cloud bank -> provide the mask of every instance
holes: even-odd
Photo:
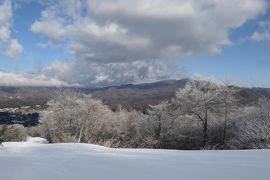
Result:
[[[163,0],[101,0],[89,0],[85,1],[75,0],[63,0],[61,1],[41,1],[44,6],[44,10],[40,13],[40,17],[31,25],[30,30],[35,34],[39,34],[47,38],[47,42],[40,42],[44,47],[46,43],[48,44],[54,44],[66,46],[70,54],[70,60],[58,60],[38,72],[48,79],[56,79],[67,84],[76,84],[88,86],[99,86],[115,84],[130,83],[147,82],[174,77],[179,78],[183,75],[177,67],[177,61],[183,57],[201,54],[214,54],[222,51],[222,47],[233,43],[229,38],[230,31],[240,27],[249,20],[253,19],[266,12],[267,6],[267,0],[204,0],[200,1],[192,0],[173,0],[169,1]],[[11,56],[17,51],[5,53]],[[12,47],[17,47],[15,42]]]
[[[6,57],[14,58],[20,54],[23,50],[23,46],[19,43],[17,39],[16,39],[11,36],[12,26],[12,17],[13,13],[12,4],[10,0],[6,0],[1,3],[1,0],[0,3],[0,51],[2,51],[3,55],[8,56]]]

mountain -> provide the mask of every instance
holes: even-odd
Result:
[[[101,99],[105,104],[109,105],[112,109],[116,109],[120,105],[128,109],[133,108],[144,111],[149,105],[154,105],[159,103],[162,101],[170,100],[174,95],[176,90],[183,88],[190,79],[184,79],[180,80],[168,80],[151,83],[137,84],[129,84],[117,86],[112,86],[100,88],[68,88],[46,87],[0,87],[0,108],[9,107],[31,106],[38,105],[45,105],[48,100],[56,93],[63,90],[73,90],[79,92],[88,94],[92,94],[93,97]],[[241,98],[243,103],[246,104],[254,102],[260,97],[265,96],[270,98],[270,89],[264,88],[246,88],[236,87],[240,89],[239,94]]]
[[[57,88],[39,87],[0,87],[0,108],[11,107],[29,106],[38,105],[42,105],[46,103],[49,98],[53,96],[53,95],[57,90]]]
[[[107,87],[102,89],[96,90],[92,92],[92,96],[103,100],[103,102],[109,105],[113,109],[117,108],[119,104],[128,109],[133,108],[141,110],[145,110],[149,104],[154,105],[159,103],[163,101],[171,99],[174,95],[176,90],[185,86],[189,79],[184,79],[180,80],[170,80],[152,83],[133,85],[131,84],[127,85]]]
[[[169,80],[151,83],[139,84],[129,84],[117,86],[112,86],[100,88],[74,88],[40,87],[6,87],[4,86],[0,87],[0,108],[11,107],[29,106],[40,105],[45,105],[48,100],[55,94],[60,91],[67,90],[73,90],[79,92],[93,95],[93,97],[102,99],[104,102],[114,109],[120,104],[126,108],[144,109],[149,104],[157,104],[163,100],[167,100],[171,98],[174,94],[176,90],[180,88],[185,86],[189,79],[185,79],[181,80]]]

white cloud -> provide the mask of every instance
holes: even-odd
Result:
[[[90,63],[84,60],[78,61],[64,61],[56,60],[45,68],[37,69],[33,71],[25,72],[6,72],[0,71],[0,85],[8,86],[6,85],[17,86],[86,86],[103,86],[121,84],[128,83],[132,82],[141,83],[151,82],[158,79],[160,80],[165,79],[175,74],[178,78],[185,78],[184,70],[172,71],[173,67],[170,65],[160,62],[153,61],[151,62],[137,61],[129,63],[122,62],[116,63],[107,63],[103,64],[97,63]]]
[[[12,6],[10,1],[6,0],[1,3],[3,4],[0,4],[0,40],[3,41],[7,41],[10,37],[10,30],[11,22],[10,22],[12,18]]]
[[[10,0],[4,0],[0,6],[0,50],[3,51],[4,51],[3,54],[8,57],[13,58],[15,57],[23,51],[23,47],[22,46],[18,41],[17,39],[11,37],[12,17],[12,4]]]
[[[223,83],[227,81],[224,80],[221,80],[219,79],[215,76],[211,74],[204,74],[198,73],[194,73],[194,75],[193,75],[196,80],[203,81],[201,80],[215,82],[217,84],[225,84]]]
[[[9,45],[5,51],[4,50],[4,55],[6,55],[8,57],[13,58],[15,57],[23,51],[23,47],[22,46],[17,40],[18,39],[11,39],[9,43]]]
[[[65,82],[61,81],[57,79],[52,78],[48,78],[43,75],[39,75],[30,73],[20,72],[6,72],[0,71],[0,86],[78,86],[78,84],[69,84]]]
[[[75,4],[81,4],[74,9],[66,5],[69,1],[66,0],[61,3],[52,5],[42,12],[42,16],[40,20],[33,23],[31,29],[34,32],[39,32],[48,37],[50,40],[59,42],[63,38],[70,40],[71,49],[74,54],[91,61],[124,61],[128,60],[132,61],[142,59],[157,59],[178,58],[184,55],[189,55],[206,52],[211,53],[219,52],[222,46],[229,43],[228,35],[230,30],[239,27],[248,20],[254,18],[265,11],[267,6],[265,0],[224,0],[220,1],[212,0],[203,1],[185,0],[174,0],[172,1],[158,0],[154,2],[149,0],[106,0],[102,1],[92,0],[88,0],[88,11],[87,15],[82,15],[82,2],[78,1],[71,1]],[[72,14],[73,19],[68,17],[67,14]]]
[[[12,17],[12,6],[10,1],[8,0],[4,0],[6,1],[3,1],[0,7],[0,23],[3,24],[9,24],[9,22]]]
[[[259,26],[258,30],[253,33],[250,38],[252,40],[257,42],[264,41],[270,41],[270,21],[261,21],[260,23],[259,21]]]
[[[10,36],[10,31],[9,26],[0,26],[0,41],[3,42],[7,42],[9,40]]]
[[[86,1],[74,0],[64,0],[62,1],[54,1],[47,3],[47,7],[41,14],[40,19],[34,22],[31,27],[32,32],[40,33],[48,38],[48,40],[54,43],[67,45],[70,52],[74,60],[70,62],[60,62],[60,64],[68,64],[69,68],[62,69],[61,65],[54,67],[49,67],[43,72],[49,77],[60,79],[67,82],[85,84],[85,85],[94,84],[137,82],[161,79],[165,77],[171,77],[171,72],[176,65],[176,61],[182,57],[204,53],[217,53],[221,51],[223,46],[230,44],[229,34],[231,30],[241,27],[244,23],[266,12],[267,6],[267,0],[206,0],[202,1],[190,0],[157,0],[153,2],[152,0],[90,0]],[[48,68],[57,69],[54,72],[48,71]]]
[[[94,86],[103,86],[115,84],[120,84],[133,82],[140,83],[147,82],[151,82],[158,79],[166,79],[173,75],[177,74],[178,78],[184,77],[184,73],[181,74],[177,71],[172,70],[173,66],[166,63],[154,61],[149,62],[141,61],[136,61],[128,63],[124,62],[108,63],[100,63],[90,62],[83,60],[79,60],[77,61],[55,61],[50,65],[46,68],[42,69],[40,73],[49,78],[55,78],[60,80],[69,84],[73,84],[77,83],[81,85]]]
[[[270,32],[254,32],[251,37],[252,40],[255,41],[270,41]]]
[[[60,18],[55,16],[54,10],[50,9],[47,9],[41,13],[41,20],[39,21],[35,21],[31,26],[31,31],[33,32],[37,32],[41,33],[47,37],[54,42],[58,42],[63,39],[63,38],[66,34],[66,28],[65,28],[63,23],[64,20]]]

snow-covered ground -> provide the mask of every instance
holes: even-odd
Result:
[[[119,180],[211,180],[266,180],[270,179],[270,150],[232,151],[178,151],[174,150],[114,149],[94,145],[82,144],[47,144],[43,139],[31,138],[27,142],[13,143],[11,142],[5,143],[3,148],[0,147],[0,180],[100,180]]]

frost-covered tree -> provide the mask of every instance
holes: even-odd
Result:
[[[270,148],[270,100],[265,98],[259,100],[258,104],[250,107],[245,107],[236,112],[234,116],[234,122],[233,126],[231,130],[231,139],[229,143],[228,143],[230,148],[237,148],[235,149],[244,148]]]
[[[72,136],[73,132],[77,134],[78,127],[75,127],[75,123],[76,124],[78,120],[76,116],[80,113],[80,104],[78,100],[79,99],[81,99],[80,95],[74,92],[65,92],[63,93],[59,93],[48,102],[48,107],[43,113],[42,111],[41,120],[44,130],[44,134],[48,140],[49,140],[53,142],[62,142],[71,141],[68,139],[75,136]]]
[[[217,107],[220,103],[220,96],[217,85],[209,81],[192,81],[187,83],[187,84],[184,88],[180,89],[176,92],[175,98],[171,101],[175,109],[179,110],[181,114],[186,115],[188,115],[200,121],[202,126],[203,139],[202,146],[205,146],[208,139],[208,129],[210,113],[216,112],[218,111]]]
[[[26,128],[29,135],[29,136],[34,137],[41,137],[41,126],[39,125],[35,126],[31,126]]]
[[[151,106],[151,110],[149,110],[150,119],[152,120],[151,123],[153,127],[153,131],[154,137],[156,140],[159,140],[163,132],[164,124],[167,122],[168,118],[168,102],[163,102],[159,104],[154,106]]]
[[[219,105],[220,111],[219,113],[220,117],[224,117],[224,119],[222,127],[223,131],[222,134],[222,144],[224,145],[227,133],[228,125],[229,121],[231,118],[232,113],[237,110],[237,100],[238,102],[236,95],[238,91],[237,89],[232,86],[230,86],[228,82],[225,82],[224,85],[219,86],[218,89],[218,96],[220,104]]]
[[[111,110],[107,106],[103,105],[101,101],[94,99],[90,96],[81,94],[74,92],[64,92],[60,93],[48,102],[48,108],[42,113],[41,120],[43,128],[43,135],[53,142],[82,142],[82,138],[84,142],[91,142],[92,135],[102,126],[102,122],[110,116]]]
[[[160,104],[151,106],[150,105],[150,109],[148,111],[148,117],[144,124],[144,134],[147,141],[152,147],[163,147],[165,141],[169,144],[168,139],[173,139],[172,136],[173,136],[173,132],[175,129],[175,120],[173,116],[171,116],[169,106],[171,105],[167,102],[161,102]]]
[[[88,97],[85,102],[84,108],[84,115],[79,117],[78,126],[80,127],[80,131],[79,138],[78,142],[80,142],[83,137],[84,141],[84,142],[91,143],[101,143],[112,137],[113,132],[113,128],[114,116],[112,111],[105,105],[99,100],[94,99],[90,97],[91,98]]]
[[[115,128],[116,132],[115,136],[118,140],[120,145],[124,147],[143,147],[144,141],[143,143],[143,138],[142,138],[144,134],[143,129],[145,128],[143,125],[146,120],[146,115],[144,115],[140,112],[135,110],[128,110],[121,108],[119,108],[115,113],[115,121],[114,121],[116,125]]]

